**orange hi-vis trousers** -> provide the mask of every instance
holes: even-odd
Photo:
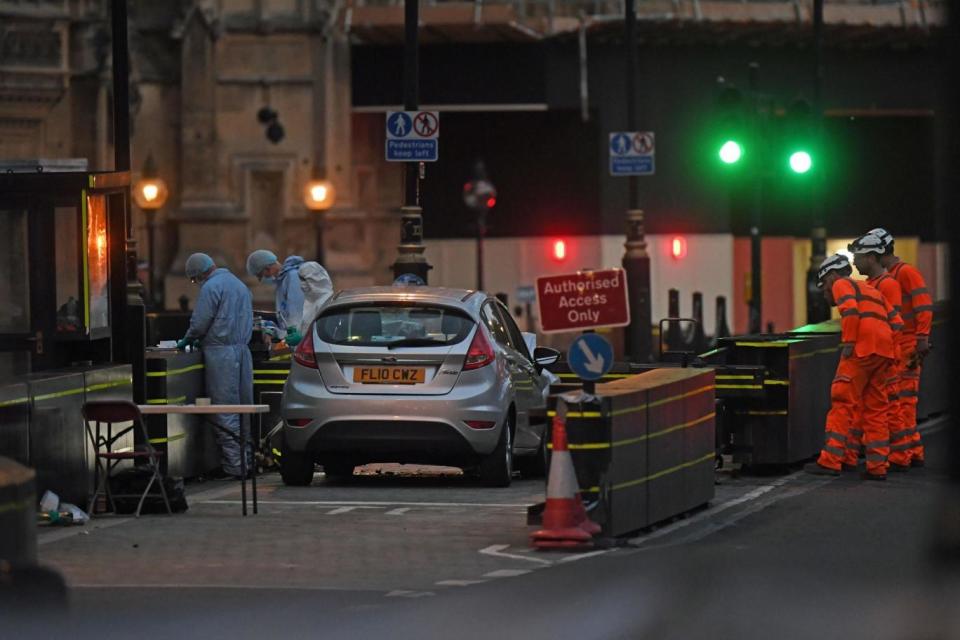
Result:
[[[885,476],[888,464],[887,460],[890,450],[889,441],[888,410],[889,406],[888,388],[893,360],[873,354],[869,356],[841,358],[831,388],[831,407],[826,420],[826,441],[818,460],[819,465],[839,471],[845,458],[848,438],[862,410],[863,442],[866,452],[866,464],[868,473]]]
[[[886,419],[886,432],[890,447],[889,462],[903,466],[909,466],[911,461],[909,450],[912,445],[909,441],[909,430],[902,426],[903,420],[899,395],[901,388],[900,372],[903,364],[898,360],[893,360],[890,365],[886,379],[887,404],[884,412]],[[853,467],[857,466],[861,447],[864,442],[863,413],[862,404],[856,411],[853,424],[847,435],[846,452],[843,463]]]
[[[908,345],[904,345],[901,350],[901,371],[899,391],[900,425],[903,432],[902,437],[895,440],[899,451],[905,450],[911,460],[924,461],[925,454],[920,434],[917,428],[917,407],[919,398],[920,380],[922,365],[918,362],[915,368],[911,369],[907,366],[916,349],[916,335]]]

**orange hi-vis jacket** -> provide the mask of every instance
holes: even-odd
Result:
[[[900,261],[891,266],[888,272],[900,285],[902,292],[902,302],[901,315],[904,321],[904,335],[929,336],[932,324],[933,314],[933,301],[924,279],[918,270],[912,265]]]
[[[882,294],[882,298],[888,303],[897,314],[890,319],[890,326],[894,333],[894,340],[896,341],[905,327],[901,314],[902,304],[902,290],[900,285],[893,277],[886,273],[877,277],[867,279],[867,284],[875,288]]]
[[[865,357],[875,354],[885,358],[895,359],[898,353],[895,343],[891,323],[897,316],[896,312],[877,289],[868,284],[847,277],[836,279],[831,288],[833,298],[841,314],[841,346],[853,346],[853,356]]]

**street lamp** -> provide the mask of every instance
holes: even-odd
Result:
[[[332,182],[324,178],[314,177],[305,184],[303,191],[303,202],[309,211],[322,212],[331,208],[335,202],[336,192]],[[324,224],[323,217],[318,215],[316,238],[316,253],[318,262],[323,264],[324,258],[323,228]]]
[[[151,303],[158,303],[155,285],[155,247],[154,232],[156,212],[163,207],[169,195],[167,186],[164,180],[159,177],[155,162],[152,155],[148,153],[140,178],[134,186],[132,195],[137,205],[148,214],[146,218],[148,237],[148,259],[149,263],[148,278],[148,287]],[[154,211],[154,215],[148,215]]]

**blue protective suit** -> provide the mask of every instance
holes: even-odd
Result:
[[[251,338],[253,323],[252,298],[250,290],[226,268],[218,268],[203,282],[186,336],[188,340],[200,339],[204,357],[206,390],[213,404],[253,404],[253,382],[252,359],[248,344]],[[237,476],[241,474],[240,443],[219,429],[214,429],[220,446],[222,467],[226,473]],[[241,428],[246,428],[238,414],[217,414],[214,418],[218,425],[239,438]],[[249,473],[252,462],[252,443],[248,439],[247,468]]]
[[[276,301],[277,323],[284,334],[288,327],[300,327],[303,312],[304,296],[300,286],[300,282],[298,274],[300,265],[305,262],[301,256],[291,256],[285,259],[280,272],[276,277]]]

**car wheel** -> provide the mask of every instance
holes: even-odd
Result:
[[[307,486],[311,484],[314,473],[314,462],[312,456],[305,452],[292,451],[286,443],[285,436],[281,440],[280,473],[284,484],[288,486]]]
[[[329,481],[341,482],[347,480],[352,477],[355,465],[348,463],[333,463],[322,465],[325,476]]]
[[[547,467],[545,442],[542,440],[538,449],[534,455],[517,458],[516,462],[521,474],[525,478],[537,478],[545,476]]]
[[[511,424],[509,416],[504,423],[499,440],[493,452],[484,458],[480,464],[480,480],[484,485],[492,487],[507,487],[511,483],[513,467],[513,460]]]

